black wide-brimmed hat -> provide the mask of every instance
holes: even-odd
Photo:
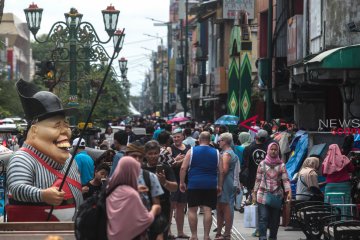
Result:
[[[77,109],[71,108],[64,109],[61,103],[61,99],[51,92],[47,91],[38,91],[37,86],[21,79],[16,83],[17,90],[22,104],[22,106],[25,114],[25,118],[29,121],[37,120],[40,121],[52,117],[56,115],[61,115],[68,116],[76,114]]]

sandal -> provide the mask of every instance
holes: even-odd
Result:
[[[219,235],[217,234],[214,239],[215,240],[231,240],[231,235],[225,235],[227,236],[223,235]]]
[[[190,239],[190,236],[188,236],[184,234],[185,235],[180,235],[175,238],[176,239]]]

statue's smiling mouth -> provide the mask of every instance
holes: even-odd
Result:
[[[71,146],[68,140],[64,140],[60,141],[55,141],[54,144],[59,148],[63,150],[68,150]]]

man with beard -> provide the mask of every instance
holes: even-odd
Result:
[[[71,165],[70,170],[62,190],[59,192],[59,187],[70,162],[71,156],[69,152],[71,133],[69,123],[65,120],[65,116],[72,114],[75,109],[63,109],[60,99],[51,92],[43,91],[38,92],[33,85],[23,80],[19,80],[16,85],[18,92],[28,123],[28,129],[23,147],[18,150],[9,162],[7,169],[7,187],[9,195],[9,203],[6,207],[7,217],[9,222],[30,221],[46,221],[48,216],[49,211],[53,205],[54,209],[49,221],[71,221],[75,213],[76,209],[83,201],[81,190],[80,176],[75,163]]]

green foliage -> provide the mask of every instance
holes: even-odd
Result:
[[[32,51],[33,49],[32,55],[33,53],[33,59],[39,61],[51,60],[51,53],[52,51],[55,47],[53,42],[49,42],[43,43],[32,42],[31,45]],[[46,39],[46,35],[44,33],[43,35],[41,35],[37,38],[41,41],[43,41]]]
[[[126,116],[129,112],[127,107],[129,103],[124,94],[124,91],[122,87],[120,82],[116,80],[116,77],[110,72],[106,81],[102,92],[96,106],[93,114],[92,119],[108,120],[116,118],[122,116]],[[78,85],[79,107],[81,113],[80,120],[85,121],[88,113],[99,89],[102,80],[105,74],[105,70],[106,66],[102,68],[92,68],[90,72],[80,81]],[[86,92],[91,92],[89,97]]]
[[[20,101],[15,86],[15,82],[1,79],[0,82],[0,116],[1,118],[13,116],[18,116],[22,117],[23,116],[23,112]]]
[[[111,71],[105,84],[104,89],[95,108],[92,118],[100,121],[112,119],[128,115],[128,108],[129,100],[125,98],[124,90],[120,82],[116,80],[116,77]],[[101,82],[105,74],[105,69],[107,66],[94,65],[88,69],[84,70],[84,66],[80,67],[81,63],[79,63],[77,78],[78,78],[77,85],[78,99],[79,107],[78,105],[79,113],[78,122],[85,121],[94,101]],[[55,62],[56,67],[55,78],[58,82],[58,83],[52,91],[62,99],[64,107],[67,103],[69,98],[69,64],[66,62]],[[41,43],[33,42],[32,45],[34,60],[38,61],[51,60],[51,53],[54,48],[54,43]],[[42,89],[46,89],[44,83],[44,79],[38,77],[34,78],[34,83]],[[38,37],[42,40],[46,39],[46,35]]]

